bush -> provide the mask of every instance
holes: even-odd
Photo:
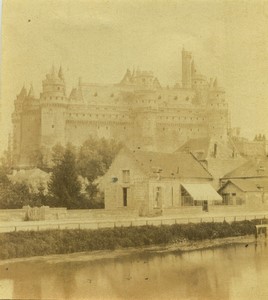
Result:
[[[117,248],[136,247],[147,245],[155,245],[172,243],[178,241],[184,240],[195,241],[236,236],[241,236],[255,233],[255,226],[257,220],[249,221],[234,222],[230,224],[226,222],[220,223],[181,224],[157,226],[126,227],[92,230],[52,230],[36,232],[20,232],[4,233],[0,234],[0,259],[5,259],[19,257],[26,257],[44,255],[59,254],[97,250],[112,250]]]

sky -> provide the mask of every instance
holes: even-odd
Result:
[[[181,79],[181,51],[183,46],[194,54],[196,69],[208,77],[217,77],[219,84],[225,88],[231,114],[232,127],[241,127],[243,135],[252,139],[257,133],[268,134],[268,1],[222,1],[208,0],[204,1],[138,0],[105,1],[79,0],[3,0],[2,33],[1,119],[0,136],[0,149],[6,146],[8,134],[11,130],[11,115],[14,100],[24,84],[28,88],[33,83],[36,97],[41,91],[41,83],[53,64],[57,67],[62,65],[65,75],[68,93],[76,85],[80,76],[84,82],[115,83],[120,81],[127,68],[139,67],[145,70],[152,70],[163,86],[168,85],[172,86]]]

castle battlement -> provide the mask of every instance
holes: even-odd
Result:
[[[225,99],[225,91],[218,86],[217,79],[207,80],[205,76],[197,72],[191,52],[182,50],[182,83],[170,88],[162,86],[157,77],[150,71],[128,69],[119,83],[108,85],[104,85],[84,83],[80,77],[77,87],[71,90],[70,95],[66,95],[66,85],[62,68],[57,71],[53,67],[42,82],[43,88],[39,98],[34,97],[33,86],[28,92],[24,86],[15,101],[15,109],[12,116],[13,124],[13,157],[16,165],[34,165],[34,157],[40,152],[47,154],[56,143],[66,144],[70,142],[76,145],[80,145],[91,136],[99,138],[115,139],[124,143],[130,148],[137,148],[149,150],[173,151],[190,138],[216,137],[223,140],[227,137],[228,125],[228,105]]]

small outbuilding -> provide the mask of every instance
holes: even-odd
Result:
[[[251,207],[260,207],[268,203],[268,180],[254,179],[229,179],[217,192],[222,195],[223,200],[223,204],[228,205],[243,205]]]
[[[221,188],[217,191],[223,196],[223,203],[226,205],[242,205],[256,207],[265,207],[262,205],[268,205],[268,160],[265,158],[256,158],[248,161],[242,165],[231,172],[227,173],[221,180]]]

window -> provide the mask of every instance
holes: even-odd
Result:
[[[130,171],[128,170],[124,170],[122,171],[123,179],[123,183],[129,183],[130,179]]]
[[[161,206],[161,187],[156,187],[155,196],[154,208],[160,208]]]
[[[52,128],[54,128],[54,125],[52,125]]]

